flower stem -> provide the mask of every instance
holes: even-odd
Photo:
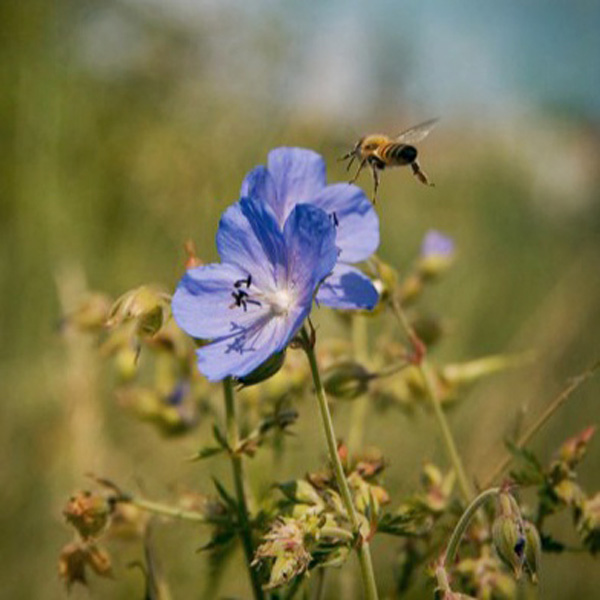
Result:
[[[473,491],[468,479],[447,420],[442,408],[433,374],[426,358],[423,357],[416,361],[416,366],[419,370],[423,379],[427,396],[433,409],[436,420],[440,429],[448,457],[456,474],[460,490],[465,502],[469,502],[473,496]],[[392,295],[391,308],[400,325],[412,343],[422,344],[410,324],[397,298]]]
[[[140,498],[133,496],[125,496],[116,498],[116,502],[130,504],[142,510],[156,514],[172,518],[200,523],[207,524],[218,524],[227,522],[226,520],[213,517],[209,517],[199,512],[187,510],[182,508]]]
[[[313,344],[307,331],[303,327],[301,334],[304,349],[307,355],[313,380],[329,454],[339,490],[353,531],[360,535],[359,521],[350,490],[337,449],[337,443],[326,395],[321,379]],[[378,595],[368,541],[362,538],[357,546],[357,551],[360,567],[365,597],[366,600],[378,600]]]
[[[460,518],[453,532],[448,544],[443,560],[443,566],[447,567],[454,559],[463,536],[467,528],[478,509],[491,497],[496,496],[500,493],[501,488],[495,487],[486,490],[479,494],[469,505]]]
[[[254,557],[254,550],[247,504],[244,488],[244,482],[242,456],[234,452],[239,442],[239,434],[235,412],[234,390],[232,381],[230,376],[223,381],[225,405],[227,435],[229,446],[231,450],[229,454],[232,466],[235,490],[238,507],[239,533],[245,555],[246,563],[255,600],[264,600],[264,594],[259,579],[258,574],[251,564]]]

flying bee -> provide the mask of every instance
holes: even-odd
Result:
[[[356,159],[360,162],[358,168],[350,183],[354,183],[363,169],[367,165],[371,168],[374,184],[373,203],[376,202],[380,178],[379,172],[387,167],[406,166],[410,165],[413,173],[420,182],[426,185],[433,186],[426,174],[421,168],[417,160],[418,151],[414,145],[424,139],[437,123],[438,119],[431,119],[407,130],[392,138],[382,134],[373,134],[362,137],[355,145],[352,150],[340,158],[340,160],[348,160],[347,171]]]

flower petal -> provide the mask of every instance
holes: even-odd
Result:
[[[227,209],[220,220],[217,236],[217,246],[219,254],[223,262],[234,264],[251,276],[259,288],[273,288],[274,282],[286,271],[286,251],[282,233],[268,204],[262,202],[258,199],[246,197]]]
[[[243,181],[240,193],[240,197],[251,197],[259,199],[275,208],[277,204],[277,200],[275,183],[266,166],[260,165],[248,173]]]
[[[284,227],[284,234],[288,255],[288,280],[293,285],[298,302],[312,304],[312,299],[319,283],[332,271],[337,259],[338,251],[335,241],[335,228],[325,212],[311,204],[298,204],[289,215]]]
[[[212,343],[197,350],[198,364],[199,369],[210,381],[218,381],[228,376],[241,377],[250,373],[275,353],[285,348],[310,310],[310,306],[298,309],[285,317],[266,316],[249,327],[217,340]]]
[[[333,308],[348,309],[372,309],[377,303],[379,295],[369,278],[357,269],[348,265],[338,263],[329,277],[321,284],[316,298],[317,302]]]
[[[172,299],[172,312],[177,324],[191,336],[202,339],[211,339],[224,336],[237,329],[247,327],[269,311],[267,307],[249,303],[245,312],[242,307],[235,307],[232,295],[234,283],[246,277],[247,273],[233,264],[211,264],[189,269],[178,285]]]
[[[312,199],[326,184],[326,170],[325,163],[321,156],[315,152],[307,149],[282,147],[270,152],[268,156],[268,171],[273,180],[276,193],[275,203],[271,205],[275,213],[278,223],[282,227],[296,204],[301,203],[312,203]],[[272,203],[272,199],[270,195],[267,199]]]
[[[337,224],[336,244],[341,251],[339,258],[340,262],[353,263],[365,260],[375,252],[379,244],[379,221],[378,216],[371,202],[360,188],[354,185],[345,183],[338,183],[326,187],[319,191],[317,195],[311,199],[311,203],[321,208],[332,217]]]

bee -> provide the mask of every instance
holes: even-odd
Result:
[[[388,167],[405,166],[410,165],[413,173],[420,182],[429,186],[433,186],[426,174],[421,168],[417,160],[418,151],[414,145],[424,139],[437,123],[438,119],[431,119],[407,130],[394,137],[389,137],[383,134],[373,134],[362,137],[355,145],[353,149],[338,160],[348,160],[347,171],[356,159],[360,162],[356,173],[349,183],[354,183],[363,169],[367,165],[371,168],[374,184],[373,203],[376,202],[380,178],[379,172]]]

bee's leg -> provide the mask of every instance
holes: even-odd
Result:
[[[362,170],[365,166],[367,163],[366,159],[365,159],[360,162],[360,163],[356,173],[353,178],[348,182],[350,183],[354,183],[357,179]]]
[[[375,204],[377,200],[377,196],[380,180],[379,174],[379,170],[377,168],[374,164],[370,164],[373,178],[374,186],[372,202]]]
[[[421,168],[418,162],[415,161],[411,163],[411,166],[413,173],[420,182],[426,185],[433,187],[436,185],[431,182],[425,172]]]

